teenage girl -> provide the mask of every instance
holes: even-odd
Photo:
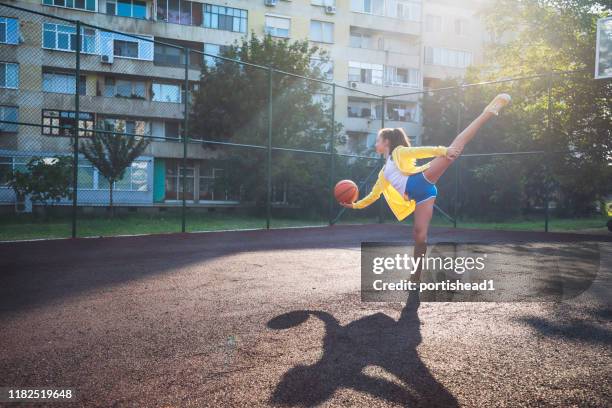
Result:
[[[405,198],[415,200],[413,237],[415,242],[414,253],[415,259],[426,254],[428,230],[433,211],[437,190],[436,182],[461,153],[464,147],[476,134],[479,128],[494,116],[498,115],[499,111],[511,101],[509,94],[499,94],[469,126],[456,137],[449,147],[437,146],[410,147],[409,139],[402,128],[385,128],[378,131],[375,148],[377,153],[384,155],[386,163],[383,168],[384,179],[389,183]],[[341,203],[345,208],[360,209],[367,207],[379,198],[382,191],[380,186],[375,186],[372,192],[361,200],[350,203]],[[437,157],[422,166],[415,166],[415,158]],[[414,281],[420,281],[421,266],[414,274]],[[401,163],[395,163],[392,158],[401,159]],[[400,146],[398,152],[393,151]]]

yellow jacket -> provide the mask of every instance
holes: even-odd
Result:
[[[378,178],[370,193],[360,200],[353,203],[353,208],[360,209],[367,207],[378,199],[382,193],[392,211],[398,220],[401,221],[412,213],[416,207],[416,201],[408,197],[405,199],[391,184],[384,176],[384,167],[379,171]],[[420,166],[416,166],[416,159],[440,156],[445,156],[447,152],[447,147],[441,146],[421,146],[415,147],[399,146],[394,149],[391,154],[393,160],[403,174],[408,175],[416,174],[425,170],[430,167],[430,161]]]

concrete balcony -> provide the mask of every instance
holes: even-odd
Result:
[[[183,142],[174,140],[166,141],[155,140],[151,142],[145,151],[145,154],[156,157],[182,159],[183,157]],[[204,159],[216,157],[216,153],[209,149],[205,149],[202,144],[196,143],[188,143],[187,148],[187,155],[188,159]]]
[[[464,77],[466,70],[465,68],[460,68],[444,66],[434,65],[424,65],[423,72],[423,78],[431,78],[442,79],[454,77]]]
[[[380,118],[376,119],[358,118],[352,117],[348,117],[343,121],[347,131],[352,132],[375,133],[381,128],[382,123]],[[385,127],[394,127],[403,128],[410,137],[418,137],[422,132],[422,127],[420,124],[413,122],[392,121],[387,119],[385,121]]]
[[[342,90],[338,95],[347,95],[351,97],[358,97],[371,98],[366,94],[359,91],[361,91],[376,95],[389,96],[420,91],[420,88],[404,86],[400,86],[399,84],[377,85],[357,82],[356,87],[351,90]],[[410,95],[394,98],[392,99],[395,100],[409,102],[418,102],[422,94],[416,94],[414,95]],[[351,81],[347,81],[345,86],[351,87]],[[345,84],[339,83],[343,85]]]
[[[180,80],[184,80],[185,76],[185,71],[184,67],[159,65],[155,65],[153,61],[134,59],[130,58],[114,57],[114,62],[110,64],[101,62],[101,56],[97,54],[88,54],[82,53],[80,61],[80,69],[83,73],[90,72],[144,76],[151,78],[159,78]],[[76,65],[76,54],[72,52],[49,50],[42,50],[42,55],[41,62],[43,66],[74,69]],[[193,81],[199,80],[200,68],[196,66],[189,68],[189,79]]]
[[[400,52],[388,50],[382,50],[367,48],[346,47],[338,51],[335,56],[336,59],[342,59],[348,61],[355,61],[382,64],[389,66],[393,66],[403,68],[409,68],[420,69],[420,56],[419,49],[408,49],[404,52]]]
[[[414,21],[394,18],[360,12],[352,11],[350,14],[350,24],[357,27],[370,28],[375,27],[380,31],[384,31],[409,35],[416,36],[421,36],[421,22]]]
[[[100,114],[104,114],[126,116],[134,116],[140,118],[163,119],[183,119],[184,104],[152,101],[137,99],[114,97],[90,96],[80,96],[80,109],[84,111],[91,111]],[[51,95],[47,94],[45,97],[45,104]],[[54,105],[45,105],[49,107]]]

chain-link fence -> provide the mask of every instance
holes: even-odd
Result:
[[[456,86],[450,86],[423,92],[424,120],[423,145],[447,144],[480,114],[487,103],[500,93],[509,93],[513,100],[502,114],[486,123],[465,149],[463,153],[437,184],[441,193],[435,203],[450,215],[453,225],[464,227],[529,230],[606,232],[606,223],[610,215],[605,209],[606,203],[612,201],[612,119],[609,102],[612,95],[612,83],[593,79],[591,70],[579,70],[530,75]]]
[[[600,197],[605,188],[592,187],[574,195],[569,190],[587,177],[583,167],[561,165],[568,157],[567,138],[554,138],[555,132],[576,132],[569,118],[583,118],[584,140],[593,134],[605,144],[601,130],[610,120],[609,112],[570,107],[572,79],[587,87],[585,74],[536,75],[526,78],[394,95],[378,95],[355,86],[350,69],[348,86],[332,82],[326,64],[312,68],[312,77],[243,61],[240,54],[219,56],[196,42],[118,31],[10,5],[0,5],[0,83],[0,177],[1,239],[88,236],[378,222],[391,222],[395,219],[383,200],[361,211],[346,210],[334,201],[333,186],[341,179],[355,180],[362,196],[370,190],[384,161],[373,149],[375,134],[382,127],[404,127],[411,136],[423,133],[413,144],[448,145],[496,93],[506,91],[514,96],[511,109],[485,127],[440,182],[433,225],[486,226],[501,224],[503,228],[555,228],[556,216],[574,217],[588,213],[593,197]],[[597,176],[610,192],[604,172],[597,170]],[[598,96],[609,95],[609,87]]]

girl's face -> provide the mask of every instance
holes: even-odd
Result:
[[[389,147],[389,140],[386,139],[382,137],[380,133],[379,132],[376,139],[375,148],[377,153],[379,154],[383,154],[388,153]]]

